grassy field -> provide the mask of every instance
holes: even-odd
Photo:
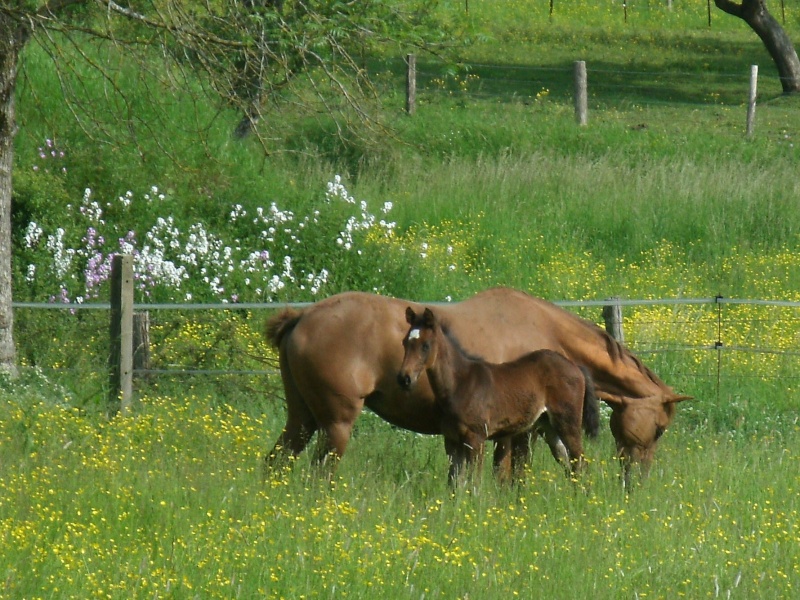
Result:
[[[666,435],[656,470],[630,497],[619,488],[609,435],[586,448],[592,460],[583,493],[570,484],[542,447],[535,452],[527,482],[515,489],[498,488],[487,473],[478,488],[448,492],[441,441],[394,430],[370,416],[362,419],[348,455],[331,485],[318,480],[302,458],[292,472],[281,472],[261,481],[260,452],[281,427],[276,411],[208,407],[214,399],[189,392],[180,397],[147,397],[136,417],[99,423],[66,406],[43,402],[32,393],[2,400],[3,479],[0,488],[4,597],[172,597],[366,597],[382,592],[398,597],[488,598],[545,593],[553,597],[751,597],[768,598],[792,596],[798,581],[798,466],[796,421],[766,435],[717,434],[678,427]]]
[[[235,143],[229,135],[239,116],[164,95],[160,112],[143,107],[132,122],[101,106],[102,88],[88,85],[83,100],[109,132],[134,131],[137,139],[93,137],[74,123],[45,57],[30,47],[18,101],[20,119],[15,176],[15,299],[42,301],[63,292],[97,302],[87,284],[90,226],[113,242],[133,231],[143,240],[161,217],[173,217],[179,243],[202,221],[212,246],[261,249],[259,231],[292,210],[295,223],[318,212],[301,240],[287,234],[269,247],[281,275],[280,244],[300,274],[330,273],[318,291],[298,276],[270,297],[238,271],[210,285],[195,271],[178,291],[162,285],[142,291],[141,301],[211,301],[310,300],[346,289],[362,289],[427,301],[458,300],[490,285],[511,285],[553,301],[621,298],[746,298],[800,302],[800,221],[796,139],[800,132],[798,98],[780,96],[774,69],[754,34],[717,10],[709,29],[705,3],[628,3],[627,23],[620,4],[594,1],[541,3],[472,1],[440,3],[440,11],[459,36],[449,65],[420,56],[421,87],[416,115],[405,116],[401,57],[381,55],[368,63],[384,90],[384,116],[396,133],[390,140],[333,136],[327,127],[285,119],[287,152],[264,156],[255,142]],[[283,406],[277,376],[159,375],[140,382],[134,415],[108,420],[104,414],[107,321],[101,311],[16,310],[16,325],[22,377],[0,382],[0,598],[310,598],[314,597],[491,598],[544,594],[556,598],[792,598],[800,585],[797,350],[800,332],[797,307],[710,305],[625,307],[626,342],[668,383],[697,398],[680,406],[676,422],[663,438],[653,474],[627,497],[620,488],[608,426],[586,450],[591,460],[584,493],[566,480],[543,447],[536,447],[527,481],[515,489],[498,487],[487,472],[476,488],[448,491],[442,440],[399,431],[366,413],[331,484],[318,479],[306,456],[262,482],[260,459],[283,427]],[[154,367],[270,370],[275,358],[259,335],[267,310],[151,312]],[[571,96],[572,62],[587,60],[591,116],[587,128],[575,125]],[[749,65],[760,66],[758,124],[752,139],[744,135]],[[58,273],[44,239],[64,227],[64,248],[78,249],[72,269]],[[350,218],[365,219],[362,200],[375,221],[354,233],[352,253],[336,243]],[[350,205],[325,196],[336,175],[356,202]],[[42,226],[41,245],[27,244],[30,221]],[[787,6],[786,30],[797,38],[797,10]],[[207,259],[205,276],[222,273],[228,264]],[[135,91],[145,75],[123,70]],[[598,321],[599,308],[573,309]],[[272,219],[251,223],[259,208]]]

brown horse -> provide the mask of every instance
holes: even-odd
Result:
[[[538,350],[506,363],[489,363],[477,357],[466,354],[457,340],[428,307],[419,315],[409,306],[406,311],[406,319],[411,328],[403,340],[405,355],[397,379],[402,389],[411,390],[423,372],[427,375],[440,415],[440,424],[450,462],[449,482],[454,484],[463,472],[473,467],[480,455],[485,441],[525,435],[534,432],[543,434],[555,459],[574,475],[579,473],[584,464],[581,428],[591,437],[596,437],[599,427],[599,410],[592,383],[574,363],[552,350]]]
[[[424,377],[410,394],[400,389],[395,378],[403,358],[402,340],[407,330],[405,308],[410,305],[419,312],[420,304],[367,293],[347,292],[324,299],[302,310],[286,309],[268,321],[265,333],[278,350],[287,410],[287,422],[267,460],[302,453],[315,432],[321,432],[318,460],[332,453],[339,458],[344,454],[354,423],[365,406],[390,423],[403,428],[425,434],[441,434],[441,426],[430,386]],[[659,438],[674,418],[674,403],[689,398],[677,394],[601,328],[553,304],[512,289],[494,287],[461,302],[433,307],[433,313],[447,319],[451,330],[468,352],[479,354],[490,362],[506,362],[537,349],[553,349],[590,371],[599,398],[612,407],[610,425],[627,480],[632,462],[639,461],[647,471]],[[510,469],[510,459],[502,467]]]

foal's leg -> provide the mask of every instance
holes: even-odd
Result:
[[[461,482],[463,476],[463,472],[465,468],[466,456],[463,450],[463,446],[458,439],[454,439],[445,437],[445,449],[450,462],[448,477],[448,482],[451,487],[457,487]]]
[[[458,438],[445,439],[445,447],[450,460],[449,483],[453,486],[464,483],[468,479],[474,477],[476,471],[482,464],[482,456],[485,439],[469,436],[463,436]]]
[[[513,444],[512,437],[508,436],[495,440],[495,446],[493,454],[493,470],[496,477],[500,482],[505,483],[511,482],[513,477],[512,473],[513,463],[512,456],[513,452],[512,448]]]
[[[525,470],[528,465],[530,460],[532,447],[536,440],[538,434],[534,429],[525,433],[520,434],[512,438],[512,453],[511,457],[512,479],[515,482],[521,481],[525,473]]]
[[[557,462],[567,469],[570,469],[570,453],[562,439],[549,422],[541,427],[544,438],[553,456]]]
[[[554,458],[564,467],[568,475],[577,475],[583,467],[583,451],[580,426],[572,426],[559,421],[551,414],[549,419],[539,423],[539,429],[542,433]]]
[[[580,419],[567,418],[562,420],[556,416],[551,415],[552,420],[549,428],[552,439],[547,440],[554,455],[565,467],[568,473],[577,476],[584,467],[584,457]]]
[[[581,433],[579,429],[574,431],[572,430],[565,431],[562,435],[562,440],[567,449],[569,460],[569,466],[573,475],[577,475],[583,470],[585,463]]]
[[[522,480],[525,470],[530,458],[531,446],[535,441],[537,434],[533,430],[524,433],[497,439],[494,454],[494,472],[500,482],[505,483],[515,483]]]

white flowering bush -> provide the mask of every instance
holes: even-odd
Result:
[[[135,287],[141,301],[177,302],[210,301],[233,303],[284,300],[313,300],[317,295],[363,284],[366,262],[375,258],[365,248],[374,240],[392,238],[396,224],[387,220],[392,204],[384,203],[380,217],[372,213],[367,203],[353,199],[337,174],[328,185],[319,206],[303,216],[279,207],[276,202],[250,209],[238,204],[231,207],[226,222],[213,231],[200,221],[185,223],[166,213],[176,204],[155,186],[140,197],[130,191],[106,203],[95,198],[91,189],[86,189],[78,206],[67,206],[69,217],[49,225],[31,219],[24,231],[17,254],[18,264],[24,264],[18,276],[17,299],[22,286],[31,300],[71,303],[80,303],[108,297],[107,288],[113,254],[131,254],[134,259]]]

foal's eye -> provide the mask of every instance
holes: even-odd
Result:
[[[422,348],[423,352],[429,352],[430,348],[430,346],[429,342],[425,342],[422,344]]]

